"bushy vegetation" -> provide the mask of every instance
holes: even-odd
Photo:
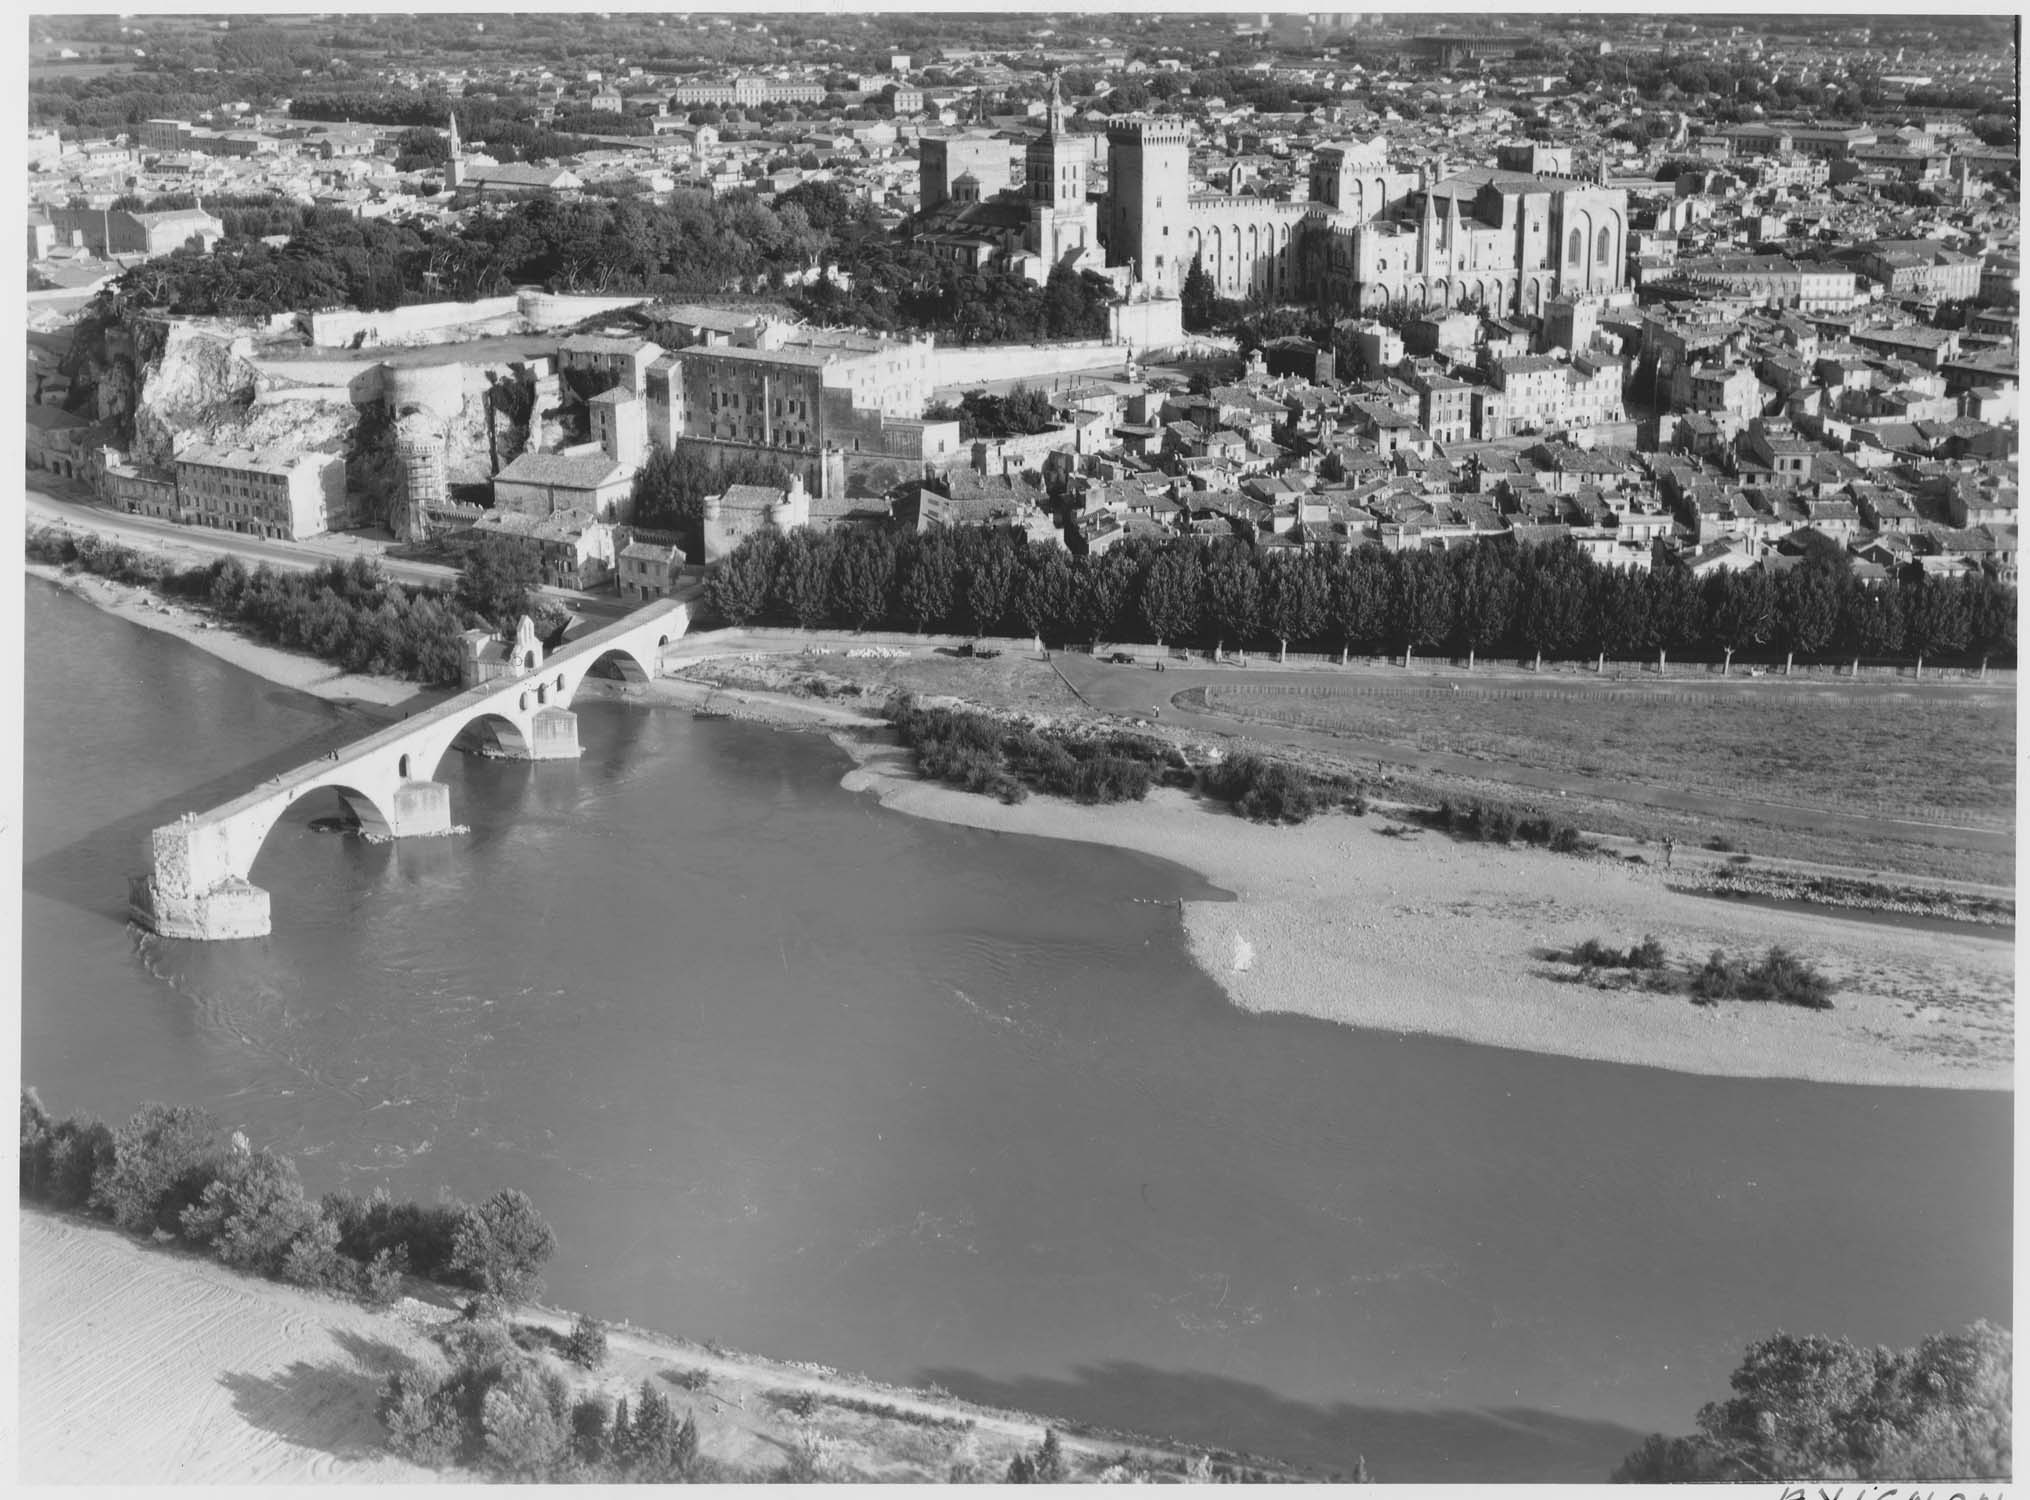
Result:
[[[1614,948],[1594,938],[1587,938],[1572,951],[1571,960],[1581,966],[1595,968],[1624,968],[1640,972],[1664,970],[1667,960],[1667,954],[1660,940],[1653,935],[1647,935],[1626,951]]]
[[[554,1234],[524,1194],[510,1188],[476,1205],[395,1203],[383,1190],[364,1200],[344,1190],[309,1200],[291,1160],[267,1149],[255,1150],[238,1132],[221,1141],[219,1122],[200,1108],[148,1103],[115,1132],[93,1117],[52,1118],[31,1088],[22,1094],[20,1113],[20,1186],[23,1199],[96,1214],[133,1233],[164,1231],[208,1249],[223,1264],[308,1287],[390,1302],[407,1272],[497,1299],[531,1295],[555,1246]]]
[[[1208,770],[1201,780],[1206,793],[1232,805],[1237,814],[1258,822],[1301,823],[1317,813],[1342,805],[1356,805],[1357,791],[1349,778],[1312,772],[1288,762],[1251,753],[1228,756]]]
[[[1032,788],[1090,805],[1143,799],[1154,781],[1167,774],[1191,778],[1181,755],[1153,738],[1118,732],[1082,735],[1007,723],[978,711],[920,704],[912,695],[893,699],[883,710],[904,744],[915,750],[923,774],[949,785],[1019,803]]]
[[[459,681],[460,634],[472,621],[465,611],[433,590],[397,585],[370,560],[330,561],[309,572],[276,570],[263,562],[250,572],[237,557],[224,557],[206,565],[175,569],[150,554],[85,533],[38,527],[27,534],[28,557],[140,586],[211,609],[218,617],[244,625],[269,644],[305,651],[350,671],[394,676],[433,686]]]
[[[715,611],[734,622],[1038,636],[1052,645],[1098,641],[1399,654],[1405,651],[1559,659],[1656,659],[1658,652],[1723,659],[1731,651],[1793,652],[1801,659],[2014,659],[2016,590],[1981,572],[1950,580],[1917,574],[1861,585],[1840,553],[1816,552],[1772,580],[1758,571],[1718,574],[1701,584],[1675,555],[1660,554],[1649,572],[1607,568],[1566,542],[1523,545],[1495,538],[1457,549],[1387,552],[1371,542],[1341,555],[1265,553],[1244,540],[1123,541],[1094,558],[1000,532],[931,530],[920,533],[758,533],[714,566],[709,597]]]
[[[1832,1009],[1832,984],[1812,963],[1775,944],[1758,960],[1751,962],[1732,958],[1716,948],[1693,977],[1691,992],[1696,999],[1708,1003],[1726,999],[1779,1002],[1814,1009]]]
[[[1569,822],[1532,810],[1493,800],[1460,802],[1445,798],[1436,808],[1418,814],[1424,822],[1461,838],[1504,844],[1525,843],[1561,853],[1578,853],[1585,847],[1578,829]]]
[[[1688,993],[1695,1003],[1709,1005],[1728,999],[1791,1004],[1811,1009],[1832,1009],[1833,984],[1811,963],[1779,945],[1773,946],[1758,960],[1737,959],[1716,948],[1699,967],[1673,971],[1663,943],[1652,934],[1625,951],[1590,937],[1560,957],[1579,968],[1584,981],[1596,970],[1626,970],[1645,977],[1645,987],[1659,993]]]
[[[976,1426],[972,1418],[947,1416],[912,1408],[899,1407],[890,1403],[875,1402],[843,1396],[827,1396],[826,1404],[846,1411],[931,1429],[958,1431],[971,1431]]]
[[[1652,1435],[1613,1472],[1615,1482],[1720,1484],[1815,1479],[1934,1481],[2009,1478],[2012,1471],[2012,1335],[2008,1329],[1979,1321],[1959,1333],[1930,1335],[1913,1349],[1860,1348],[1844,1339],[1778,1333],[1752,1344],[1730,1379],[1732,1397],[1702,1407],[1690,1437]]]
[[[610,1409],[598,1395],[576,1397],[563,1371],[522,1349],[508,1325],[482,1317],[450,1324],[436,1334],[449,1368],[411,1367],[391,1375],[382,1388],[379,1410],[391,1450],[431,1469],[458,1465],[480,1470],[492,1477],[527,1482],[680,1482],[695,1476],[698,1440],[695,1418],[677,1419],[668,1400],[645,1379],[631,1404],[625,1396]]]

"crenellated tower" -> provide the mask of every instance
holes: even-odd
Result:
[[[1133,266],[1138,276],[1160,294],[1177,295],[1189,266],[1189,255],[1179,228],[1185,221],[1189,204],[1189,153],[1187,125],[1176,117],[1128,117],[1109,122],[1109,160],[1108,214],[1104,230],[1111,264]]]

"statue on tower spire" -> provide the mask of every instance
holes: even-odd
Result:
[[[1060,135],[1065,133],[1065,116],[1059,74],[1052,73],[1047,111],[1047,128],[1050,135]]]

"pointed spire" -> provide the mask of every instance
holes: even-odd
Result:
[[[451,159],[457,159],[460,155],[460,142],[455,110],[448,112],[448,122],[449,154]]]

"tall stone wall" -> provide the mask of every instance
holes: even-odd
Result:
[[[648,295],[590,296],[547,293],[536,289],[525,289],[516,295],[520,315],[537,331],[567,328],[588,318],[645,304],[655,300]]]
[[[401,344],[440,331],[517,315],[521,310],[519,296],[510,295],[474,301],[417,304],[376,312],[363,312],[351,309],[305,314],[302,321],[313,345],[323,348],[349,348],[363,335],[369,345]]]
[[[972,384],[993,380],[1021,379],[1102,368],[1120,363],[1124,351],[1099,339],[1048,345],[999,345],[938,348],[931,353],[932,384],[939,388]]]

